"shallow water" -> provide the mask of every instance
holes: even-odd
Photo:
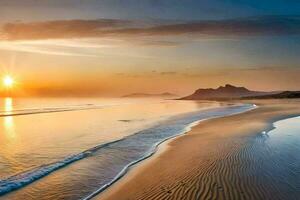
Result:
[[[1,118],[4,130],[1,136],[0,162],[1,172],[0,190],[4,199],[18,199],[22,198],[31,199],[80,199],[90,195],[112,181],[127,166],[153,152],[155,145],[165,139],[181,133],[193,122],[203,119],[237,113],[252,108],[252,105],[242,105],[222,107],[220,103],[206,102],[193,102],[158,100],[116,100],[112,101],[102,100],[74,100],[75,104],[70,104],[70,101],[63,103],[55,98],[54,103],[46,101],[49,105],[39,104],[29,107],[25,102],[22,106],[3,110],[7,114],[31,111],[26,114],[6,116]],[[65,110],[57,112],[57,108]],[[32,112],[32,107],[38,112]],[[126,138],[116,142],[119,138]],[[55,112],[47,112],[54,109]],[[13,102],[7,103],[12,106]],[[40,112],[46,109],[46,112]]]
[[[300,200],[300,117],[296,117],[278,121],[274,123],[274,129],[268,132],[262,132],[253,137],[248,138],[246,145],[241,149],[238,147],[234,153],[216,163],[213,172],[214,176],[211,177],[215,182],[209,186],[215,189],[215,193],[211,195],[220,199],[236,199],[275,200]]]
[[[211,191],[207,193],[204,199],[237,199],[274,200],[300,200],[300,117],[296,117],[278,121],[274,123],[274,129],[268,132],[263,132],[248,138],[243,148],[240,148],[239,145],[233,146],[234,152],[218,161],[214,165],[210,171],[211,175],[207,178],[212,181],[205,187],[210,187]],[[230,141],[236,143],[243,142],[242,139],[237,138]],[[203,178],[208,177],[205,174]]]
[[[249,181],[247,186],[246,183],[244,188],[245,192],[243,193],[245,197],[253,197],[256,199],[280,199],[295,200],[300,199],[300,117],[296,117],[279,121],[273,124],[275,128],[269,132],[264,132],[259,134],[252,140],[248,144],[239,154],[244,156],[244,168],[240,167],[239,173],[244,175],[245,178],[244,183]],[[246,188],[248,187],[252,190]]]

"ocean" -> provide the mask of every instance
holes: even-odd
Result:
[[[255,108],[250,104],[234,104],[203,101],[183,101],[152,99],[136,99],[118,98],[114,99],[100,98],[5,98],[0,100],[0,124],[1,128],[0,137],[0,195],[5,199],[89,199],[105,189],[124,175],[135,164],[152,155],[156,150],[158,145],[164,141],[185,132],[195,123],[201,120],[240,113]]]

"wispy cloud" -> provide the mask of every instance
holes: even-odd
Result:
[[[161,72],[160,75],[175,75],[178,73],[174,71],[168,71],[166,72]]]
[[[152,58],[149,56],[139,55],[128,52],[120,54],[120,51],[113,50],[118,47],[126,46],[131,45],[153,45],[151,46],[160,45],[160,41],[158,44],[154,41],[135,41],[131,42],[127,41],[112,39],[50,39],[45,40],[25,40],[3,41],[0,40],[0,49],[5,50],[18,52],[33,53],[49,55],[70,56],[94,57],[113,56],[135,57],[136,58],[147,59]]]
[[[259,16],[261,17],[243,18],[224,20],[212,20],[192,21],[177,23],[170,21],[170,23],[153,23],[137,21],[109,19],[87,20],[71,20],[51,21],[28,23],[9,23],[2,26],[0,36],[1,40],[30,40],[53,39],[82,38],[94,38],[117,37],[165,36],[187,35],[187,34],[199,37],[208,36],[247,36],[270,35],[296,35],[300,34],[300,16]]]
[[[70,20],[50,21],[27,23],[7,23],[2,26],[2,33],[1,35],[2,39],[11,40],[28,40],[51,39],[76,38],[92,37],[101,36],[101,32],[123,27],[125,27],[131,24],[132,22],[125,20],[101,19],[99,20]]]
[[[60,41],[61,42],[47,40],[49,41],[9,41],[11,42],[4,41],[0,41],[0,49],[5,50],[18,52],[33,53],[49,55],[70,56],[96,57],[98,57],[98,56],[95,52],[91,51],[87,51],[82,47],[81,47],[80,43],[71,43]],[[89,49],[92,48],[92,47],[89,47]]]
[[[300,71],[299,66],[261,66],[259,67],[252,67],[239,69],[239,71],[255,72],[258,71],[274,71],[272,72],[277,71],[296,71],[294,70],[299,71],[299,69]]]

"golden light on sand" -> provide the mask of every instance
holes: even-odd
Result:
[[[7,88],[11,88],[14,84],[14,80],[11,76],[7,75],[3,78],[3,85]]]

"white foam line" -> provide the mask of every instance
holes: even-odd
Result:
[[[55,171],[66,166],[79,160],[81,160],[91,155],[98,150],[102,148],[107,146],[125,139],[126,138],[107,143],[99,145],[95,147],[89,149],[78,154],[70,156],[60,161],[44,165],[38,167],[12,176],[6,179],[2,180],[0,180],[0,195],[2,195],[25,186],[37,180],[42,178]]]

